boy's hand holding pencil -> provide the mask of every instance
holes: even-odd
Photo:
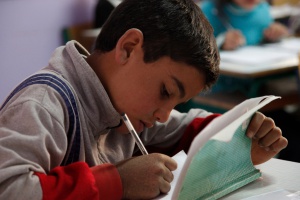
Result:
[[[173,179],[172,171],[174,171],[177,167],[177,163],[173,159],[168,156],[162,154],[154,153],[152,154],[135,157],[122,161],[116,165],[120,175],[122,181],[123,189],[123,199],[149,199],[153,198],[157,196],[161,193],[167,193],[171,188],[170,184]]]

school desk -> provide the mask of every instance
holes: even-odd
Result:
[[[221,200],[239,200],[251,197],[254,200],[254,196],[257,200],[261,199],[266,200],[266,197],[270,200],[281,199],[281,200],[288,199],[292,200],[293,198],[291,196],[295,195],[294,199],[300,199],[300,163],[288,161],[273,158],[262,165],[255,166],[262,171],[262,177],[239,189],[221,198]],[[287,193],[291,193],[289,197],[283,198],[283,189]],[[273,194],[272,198],[269,197]],[[263,194],[268,196],[263,196]]]
[[[282,78],[289,79],[293,79],[291,90],[284,90],[283,93],[276,93],[277,88],[273,88],[275,93],[271,94],[282,96],[282,99],[271,104],[265,107],[264,110],[267,111],[278,109],[288,105],[298,104],[300,102],[299,91],[299,76],[297,68],[299,67],[299,63],[298,52],[300,52],[300,38],[288,38],[280,43],[257,46],[252,46],[243,48],[233,51],[220,52],[221,59],[220,68],[220,78],[217,83],[216,87],[224,85],[223,80],[228,80],[228,77],[235,80],[236,84],[229,87],[223,87],[222,91],[213,88],[212,91],[205,94],[202,94],[194,98],[187,105],[178,108],[182,111],[185,111],[191,107],[201,107],[209,110],[213,112],[220,112],[222,113],[232,108],[239,103],[248,98],[265,95],[264,94],[261,88],[268,83],[275,82]]]
[[[300,38],[295,37],[291,37],[283,40],[277,43],[266,44],[262,45],[242,47],[236,50],[230,51],[220,51],[221,62],[220,65],[221,74],[235,77],[244,78],[257,78],[289,72],[296,69],[299,63],[298,55],[300,52]]]

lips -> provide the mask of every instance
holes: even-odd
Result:
[[[142,123],[145,127],[149,128],[153,127],[153,123],[149,122],[140,121],[142,122]]]

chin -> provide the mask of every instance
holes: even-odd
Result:
[[[124,123],[123,122],[122,126],[119,127],[115,129],[118,133],[123,134],[130,134],[129,130],[128,129]],[[142,132],[144,130],[144,126],[142,123],[139,127],[135,127],[135,129],[138,134]]]
[[[136,130],[136,131],[138,134],[142,132],[144,129],[145,128],[139,128],[137,129]]]
[[[250,4],[252,5],[248,5],[247,8],[249,10],[251,10],[255,8],[256,4]]]
[[[246,9],[251,10],[252,9],[259,4],[260,1],[253,0],[249,0],[247,4],[245,6]]]
[[[117,132],[121,134],[129,134],[129,131],[125,125],[123,123],[123,125],[115,129],[116,131]]]

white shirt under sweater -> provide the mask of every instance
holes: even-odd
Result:
[[[60,94],[52,88],[45,85],[31,85],[18,92],[5,106],[0,113],[0,199],[42,199],[42,190],[37,176],[33,175],[34,172],[47,173],[56,166],[60,166],[67,149],[67,139],[66,132],[69,126],[67,110]],[[82,56],[88,56],[88,52],[79,44],[74,41],[70,41],[64,46],[57,48],[54,52],[47,67],[39,73],[51,70],[58,72],[72,88],[77,97],[76,102],[79,110],[81,133],[81,142],[79,160],[87,162],[89,166],[98,165],[102,163],[114,163],[132,156],[135,151],[135,143],[130,134],[125,135],[116,133],[111,127],[117,126],[120,122],[120,115],[114,108],[106,92],[97,76]],[[167,147],[177,142],[180,138],[188,124],[196,117],[204,117],[212,113],[197,109],[193,109],[188,113],[182,114],[172,110],[169,120],[165,123],[156,123],[153,128],[144,130],[140,136],[145,145],[150,145],[160,147]]]

